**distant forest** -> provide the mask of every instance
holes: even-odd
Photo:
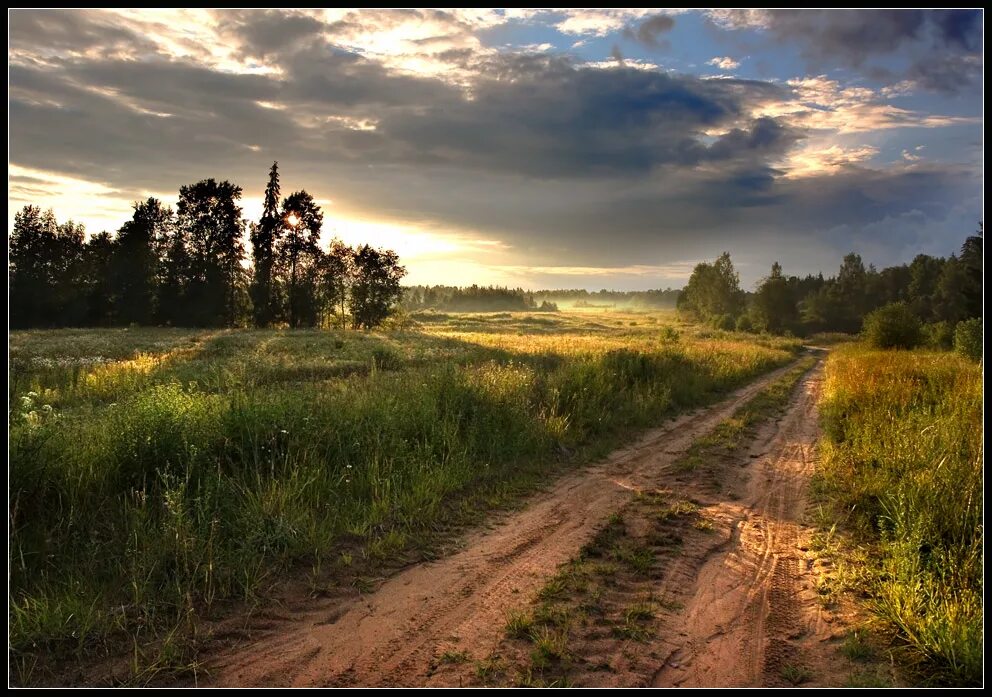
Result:
[[[103,232],[86,239],[82,225],[58,222],[52,212],[28,205],[18,212],[9,239],[8,273],[11,327],[164,325],[208,327],[255,326],[315,327],[336,324],[367,328],[381,324],[402,294],[400,281],[406,273],[394,252],[361,245],[354,249],[334,239],[325,251],[319,244],[324,214],[308,192],[296,191],[280,201],[278,164],[271,165],[261,220],[250,223],[242,218],[240,186],[210,178],[181,188],[176,211],[154,198],[135,203],[133,217],[113,235]],[[251,249],[251,263],[248,267],[243,239],[247,228]]]
[[[852,253],[844,257],[836,276],[827,278],[822,275],[787,276],[778,262],[772,264],[769,275],[762,279],[753,293],[743,292],[729,253],[722,254],[715,262],[698,264],[678,299],[677,308],[687,316],[721,329],[805,335],[827,331],[854,333],[861,330],[871,315],[890,324],[920,324],[918,331],[904,326],[901,330],[928,336],[930,343],[948,347],[956,324],[981,318],[983,314],[983,227],[980,222],[977,232],[965,240],[959,254],[943,258],[920,254],[910,263],[877,270],[872,264],[866,267],[859,255]]]
[[[418,285],[405,287],[400,307],[408,311],[427,309],[454,312],[548,311],[557,311],[562,308],[597,308],[656,309],[675,308],[680,291],[669,289],[664,290],[626,291],[571,289],[528,291],[521,288],[511,289],[506,287],[473,285],[468,287]]]

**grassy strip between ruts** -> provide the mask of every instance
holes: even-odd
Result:
[[[529,609],[508,612],[506,626],[506,645],[476,663],[476,679],[483,684],[511,683],[520,686],[570,686],[577,673],[587,678],[598,671],[612,671],[611,665],[598,665],[577,648],[588,642],[602,652],[602,635],[605,627],[616,642],[646,642],[657,632],[655,619],[661,611],[678,611],[682,606],[656,594],[654,587],[666,568],[666,559],[678,554],[689,526],[704,532],[711,530],[712,522],[700,514],[699,505],[667,491],[643,491],[613,515],[595,537],[577,556],[562,565],[538,592]],[[694,470],[703,461],[722,458],[746,445],[754,436],[756,427],[784,412],[798,381],[818,360],[809,355],[779,379],[768,385],[709,433],[697,439],[675,466],[682,471]]]
[[[981,367],[951,353],[870,350],[859,344],[837,348],[828,359],[821,405],[823,428],[822,465],[814,481],[817,498],[830,506],[834,518],[851,539],[846,552],[859,572],[848,579],[868,597],[867,604],[885,628],[901,638],[902,656],[914,681],[932,684],[981,685],[983,672],[983,436]]]
[[[603,339],[583,334],[578,329],[536,352],[533,336],[501,337],[495,347],[483,336],[448,337],[415,332],[377,336],[329,332],[230,332],[209,336],[163,360],[103,362],[87,368],[40,361],[40,372],[22,378],[34,391],[14,396],[10,423],[11,661],[17,683],[65,680],[49,672],[54,665],[83,661],[133,645],[132,682],[193,665],[198,622],[221,611],[224,599],[257,599],[293,563],[304,563],[326,578],[355,565],[387,567],[425,554],[450,526],[467,523],[541,485],[557,472],[604,453],[624,437],[687,408],[703,405],[792,358],[792,344],[728,337],[689,339],[651,327],[617,336],[603,329]],[[342,373],[321,357],[339,354],[368,368]]]

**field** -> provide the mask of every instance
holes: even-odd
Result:
[[[458,315],[418,313],[382,332],[327,331],[132,329],[24,331],[10,333],[10,639],[15,680],[44,683],[56,659],[74,662],[132,646],[132,675],[138,683],[196,659],[188,653],[201,619],[221,614],[227,600],[258,601],[283,577],[306,570],[316,578],[345,578],[351,568],[394,567],[404,560],[425,558],[450,531],[514,501],[558,474],[606,452],[623,438],[690,408],[705,404],[795,357],[799,341],[704,330],[681,324],[669,313],[587,313]]]
[[[857,585],[870,598],[869,604],[885,630],[896,633],[903,645],[903,662],[918,668],[916,680],[938,684],[981,685],[983,669],[983,431],[981,366],[949,353],[876,351],[853,345],[836,349],[828,361],[821,411],[824,429],[823,464],[817,487],[821,496],[832,503],[841,526],[854,533]]]

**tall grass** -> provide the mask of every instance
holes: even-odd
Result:
[[[565,467],[591,457],[624,434],[659,422],[666,415],[709,401],[757,375],[792,359],[795,343],[720,337],[657,340],[658,327],[590,340],[574,319],[564,328],[581,342],[536,343],[525,316],[510,327],[517,333],[497,346],[448,324],[387,333],[251,331],[164,333],[158,354],[148,349],[156,330],[140,330],[129,351],[117,344],[113,360],[87,361],[77,344],[103,347],[99,332],[16,335],[15,383],[9,420],[11,644],[15,659],[84,655],[101,644],[127,637],[139,645],[211,613],[220,599],[256,597],[293,562],[362,557],[372,564],[421,549],[436,531],[520,494]]]
[[[874,549],[880,565],[870,570],[871,607],[898,632],[929,678],[936,682],[964,685],[981,685],[983,660],[983,457],[982,382],[981,367],[950,353],[869,350],[860,346],[843,346],[828,359],[821,412],[826,433],[820,478],[830,496],[846,511],[862,542]]]

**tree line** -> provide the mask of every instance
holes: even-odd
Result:
[[[626,291],[571,289],[529,291],[519,288],[474,285],[467,287],[418,285],[405,287],[400,307],[406,311],[433,310],[457,312],[542,311],[558,311],[560,304],[581,308],[624,307],[659,308],[674,308],[680,291],[671,289],[639,291]]]
[[[402,294],[400,282],[405,273],[395,252],[363,245],[353,248],[334,238],[326,250],[319,245],[324,217],[318,203],[303,189],[280,200],[278,163],[272,163],[260,221],[248,223],[241,215],[242,188],[229,182],[207,179],[180,188],[176,210],[153,198],[134,204],[133,216],[113,235],[105,231],[86,239],[82,224],[57,222],[54,213],[29,204],[16,214],[9,244],[10,323],[12,327],[161,325],[206,327],[257,326],[317,327],[334,324],[368,329],[382,323]],[[247,264],[244,240],[247,228],[252,264]]]
[[[474,284],[468,287],[444,286],[412,286],[404,288],[404,295],[399,307],[407,311],[434,310],[457,312],[543,311],[558,311],[557,305],[546,300],[538,301],[536,293],[517,288],[513,289],[499,286],[479,286]]]
[[[976,234],[967,237],[958,254],[944,258],[918,254],[911,263],[878,269],[871,265],[866,266],[858,254],[852,253],[845,256],[836,275],[825,279],[823,275],[787,276],[778,262],[773,263],[769,274],[758,283],[754,293],[748,294],[742,290],[729,253],[724,253],[712,263],[701,263],[696,266],[677,303],[678,309],[693,318],[720,328],[805,336],[817,332],[832,331],[854,333],[860,331],[869,313],[887,306],[898,305],[902,314],[909,313],[935,337],[935,343],[948,344],[956,324],[982,316],[983,230],[981,223]]]

